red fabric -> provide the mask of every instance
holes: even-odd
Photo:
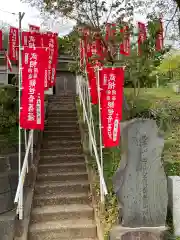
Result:
[[[124,73],[124,69],[122,68],[103,68],[103,69],[99,71],[100,86],[102,90],[100,95],[101,111],[102,133],[102,138],[104,147],[114,147],[119,145],[120,137],[120,121],[122,118],[122,113],[123,95]]]
[[[42,37],[40,33],[34,32],[29,32],[28,37],[28,45],[30,48],[35,47],[42,47]]]
[[[8,48],[9,59],[12,61],[17,61],[18,59],[18,54],[19,38],[19,32],[18,28],[10,27],[9,36],[9,50]]]
[[[122,34],[123,40],[122,38],[122,43],[120,45],[120,54],[122,54],[128,56],[130,55],[130,34],[128,33],[129,29],[129,27],[127,26],[125,26],[121,28],[120,31]]]
[[[22,46],[28,46],[29,32],[24,32],[23,30],[22,35]]]
[[[41,48],[34,48],[24,47],[24,50],[22,52],[22,90],[21,103],[20,122],[20,126],[25,129],[35,129],[44,130],[44,75],[45,73],[44,68],[46,67],[46,63],[44,60],[46,57],[46,50]]]
[[[33,25],[29,24],[29,31],[32,32],[40,32],[40,27],[38,26]]]
[[[89,63],[87,65],[87,69],[88,79],[90,91],[91,100],[92,104],[96,105],[97,103],[98,105],[98,99],[97,84],[95,69],[93,68],[96,66]]]
[[[49,33],[43,33],[41,37],[43,38],[43,47],[47,47],[49,50],[48,70],[48,87],[51,87],[55,85],[56,81],[56,73],[57,67],[58,49],[58,35],[55,33],[47,32]]]
[[[84,58],[85,60],[84,51],[84,44],[82,39],[81,38],[79,44],[80,58],[80,69],[83,70],[84,64]]]
[[[53,54],[52,61],[52,70],[51,81],[51,85],[54,86],[55,86],[56,80],[56,74],[57,66],[58,50],[58,40],[57,35],[53,34],[54,44],[54,48],[52,44],[52,47]]]
[[[138,55],[141,55],[142,53],[141,46],[143,43],[147,38],[146,29],[146,27],[144,23],[138,22],[138,31],[139,29],[138,38]]]
[[[164,42],[163,35],[163,28],[162,21],[163,20],[159,19],[160,28],[158,32],[156,37],[156,41],[155,45],[156,51],[161,51],[163,47]]]
[[[48,42],[49,53],[48,68],[48,81],[49,87],[52,87],[55,83],[53,78],[52,80],[53,68],[55,61],[55,52],[54,54],[55,50],[55,40],[53,35],[47,35],[46,38],[47,44]]]
[[[0,32],[0,50],[3,50],[3,33],[1,29]]]
[[[116,33],[116,24],[114,23],[107,23],[106,26],[106,33],[105,40],[108,41],[109,41],[109,40],[114,38]]]
[[[12,73],[12,65],[8,55],[6,51],[3,53],[5,54],[5,58],[7,63],[8,68]]]

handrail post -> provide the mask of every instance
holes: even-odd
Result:
[[[78,81],[79,93],[81,99],[82,97],[82,104],[84,111],[85,116],[87,123],[89,131],[90,137],[91,135],[93,150],[94,148],[95,157],[97,165],[100,178],[100,184],[102,184],[103,192],[104,195],[107,195],[108,193],[106,185],[104,179],[102,171],[101,166],[99,159],[97,150],[96,145],[94,141],[93,135],[92,133],[92,129],[90,128],[90,124],[88,120],[88,116],[86,110],[84,101],[80,87],[80,85]]]

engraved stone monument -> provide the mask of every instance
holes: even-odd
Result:
[[[123,236],[116,239],[127,240],[132,240],[136,239],[143,240],[148,240],[161,239],[160,237],[162,229],[165,230],[165,224],[166,220],[168,199],[167,188],[167,181],[163,166],[161,159],[161,156],[164,144],[164,140],[158,133],[158,129],[155,121],[148,119],[136,119],[123,123],[121,127],[121,146],[122,152],[120,165],[113,178],[114,189],[117,196],[118,202],[121,207],[119,216],[121,232],[122,232],[126,229]],[[160,233],[157,229],[157,227],[161,228]],[[153,228],[156,228],[156,235],[154,232]],[[137,231],[133,231],[134,227]],[[140,232],[137,232],[138,228]]]

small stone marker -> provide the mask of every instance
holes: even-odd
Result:
[[[169,206],[171,209],[173,217],[174,234],[177,238],[177,236],[180,236],[180,176],[169,176],[168,179],[168,184],[169,202]]]
[[[167,211],[168,198],[167,189],[167,181],[163,166],[161,159],[161,156],[164,144],[163,138],[159,136],[157,126],[155,120],[145,119],[134,119],[134,120],[126,122],[121,126],[121,140],[122,152],[120,166],[114,176],[113,181],[114,188],[120,207],[121,205],[120,215],[122,227],[130,228],[129,233],[120,239],[124,240],[128,239],[132,240],[136,239],[141,240],[149,240],[160,239],[160,237],[155,237],[155,235],[146,233],[146,238],[145,233],[141,233],[138,238],[133,237],[133,228],[138,228],[145,227],[154,228],[165,226]],[[153,234],[153,228],[149,231]]]

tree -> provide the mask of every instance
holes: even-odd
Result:
[[[125,66],[126,68],[126,80],[133,85],[135,90],[134,93],[137,97],[140,87],[149,86],[149,82],[150,80],[149,75],[153,70],[160,62],[160,59],[164,52],[157,54],[154,50],[155,37],[159,28],[159,24],[156,17],[148,23],[148,37],[143,46],[143,52],[142,56],[137,56],[137,34],[134,29],[133,21],[134,13],[134,3],[123,0],[114,0],[109,4],[103,0],[27,0],[32,4],[38,6],[42,12],[48,12],[57,16],[63,16],[76,21],[76,25],[72,32],[68,37],[61,40],[61,44],[65,39],[69,46],[69,52],[71,52],[78,61],[78,49],[79,39],[81,36],[78,31],[78,27],[87,27],[92,33],[96,33],[96,37],[98,36],[101,40],[108,53],[103,63],[112,65]],[[127,24],[129,28],[128,32],[131,36],[131,52],[130,56],[119,56],[117,47],[122,41],[123,35],[119,32],[123,24]],[[105,38],[104,28],[107,22],[116,23],[116,36],[107,40]],[[93,41],[95,35],[91,33],[89,41]]]
[[[147,18],[151,18],[155,16],[162,17],[164,21],[165,31],[165,38],[171,40],[172,40],[179,44],[180,32],[180,14],[179,16],[180,8],[180,1],[178,0],[155,0],[157,1],[149,0],[133,0],[133,5],[136,12],[145,15]]]

